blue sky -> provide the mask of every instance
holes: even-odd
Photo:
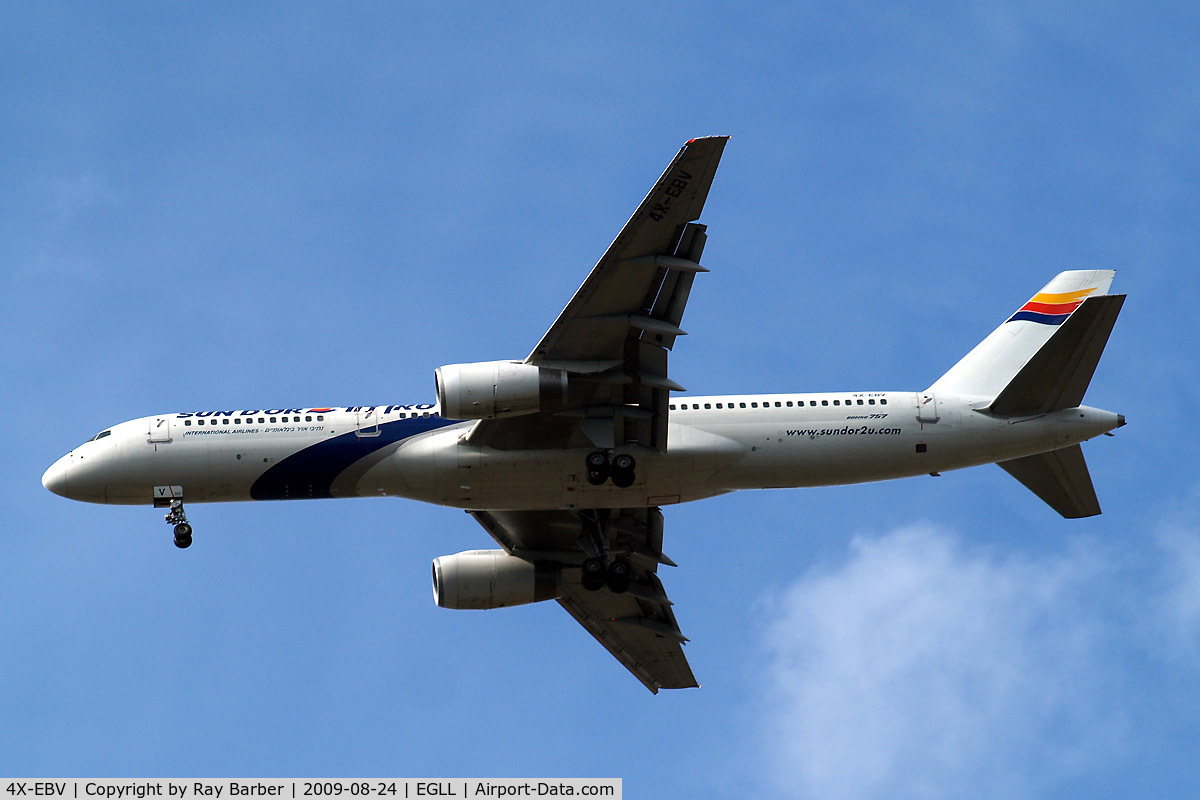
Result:
[[[741,8],[714,3],[496,6],[492,4],[37,4],[0,6],[0,317],[5,457],[0,463],[0,774],[34,776],[622,776],[627,796],[928,797],[1173,796],[1200,783],[1200,480],[1196,471],[1198,213],[1200,209],[1200,15],[1188,4],[1099,4],[1067,13],[1034,4],[786,4]],[[665,576],[702,689],[650,695],[554,604],[476,613],[436,609],[428,589],[431,558],[492,543],[464,513],[390,499],[192,506],[196,545],[177,552],[158,511],[73,504],[41,489],[41,471],[69,448],[116,421],[171,410],[428,401],[439,364],[524,356],[544,332],[682,141],[704,134],[732,134],[704,215],[710,238],[671,372],[694,393],[924,388],[1060,269],[1113,267],[1128,299],[1087,401],[1128,415],[1128,427],[1084,447],[1105,514],[1068,523],[995,467],[868,486],[744,493],[668,510],[666,551],[681,567]]]

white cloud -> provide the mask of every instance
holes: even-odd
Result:
[[[1118,625],[1093,600],[1109,569],[1104,557],[1082,551],[1036,559],[1001,556],[965,546],[959,537],[931,527],[913,526],[876,538],[856,538],[846,563],[806,574],[777,599],[765,635],[768,649],[766,691],[760,711],[762,753],[775,788],[784,795],[827,798],[983,796],[1011,797],[1042,793],[1063,779],[1091,769],[1119,748],[1124,724],[1110,658]]]
[[[1200,500],[1200,491],[1194,491],[1188,498],[1183,509],[1168,517],[1159,529],[1155,540],[1164,554],[1160,584],[1161,590],[1150,599],[1158,627],[1168,648],[1168,656],[1194,659],[1200,652],[1200,523],[1194,510]]]

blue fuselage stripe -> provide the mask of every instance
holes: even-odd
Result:
[[[266,470],[251,486],[251,497],[256,500],[270,500],[332,497],[331,490],[334,480],[354,463],[387,446],[422,433],[455,424],[460,421],[431,416],[398,420],[381,424],[378,435],[363,436],[354,431],[325,440],[307,447],[283,459]]]

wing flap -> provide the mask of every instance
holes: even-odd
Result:
[[[590,593],[578,583],[577,570],[576,579],[570,582],[564,574],[565,589],[557,601],[622,664],[654,694],[663,689],[692,688],[698,685],[681,647],[686,640],[680,632],[669,604],[646,601],[630,592],[616,595],[606,589]],[[649,591],[666,596],[656,575],[645,573],[650,580]]]
[[[571,373],[565,411],[588,409],[589,413],[569,417],[558,411],[477,422],[466,436],[468,444],[510,450],[532,446],[572,448],[638,446],[660,451],[666,448],[669,392],[683,389],[668,377],[667,357],[678,336],[685,335],[680,323],[696,274],[706,270],[699,263],[706,241],[706,227],[693,221],[700,216],[728,136],[694,139],[684,145],[526,361]],[[603,423],[592,410],[610,408]]]
[[[685,252],[678,252],[685,225],[700,216],[728,137],[705,137],[689,141],[679,151],[547,333],[526,360],[532,363],[568,359],[596,359],[622,357],[626,331],[585,321],[590,318],[640,312],[648,299],[651,304],[658,297],[666,272],[695,273],[690,265],[669,263],[672,256],[695,266],[700,254],[693,255],[690,241]]]
[[[578,512],[565,510],[531,511],[476,510],[469,512],[508,553],[529,560],[561,565],[558,602],[649,690],[655,693],[664,688],[690,688],[698,685],[681,647],[687,640],[680,631],[672,605],[656,572],[659,563],[672,563],[662,553],[662,514],[656,507]],[[605,518],[614,552],[625,550],[642,557],[631,558],[633,583],[627,591],[617,594],[605,588],[592,592],[582,587],[580,565],[587,555],[581,543],[585,528],[600,516]]]

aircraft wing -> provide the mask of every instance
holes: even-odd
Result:
[[[662,450],[666,447],[668,392],[683,390],[667,376],[667,353],[683,330],[679,327],[696,272],[707,271],[698,263],[706,241],[705,226],[697,224],[728,136],[692,139],[683,146],[559,316],[525,362],[569,372],[568,409],[476,423],[466,438],[469,443],[501,449],[593,446],[611,448],[631,443]]]
[[[663,688],[685,688],[698,686],[681,647],[687,640],[680,631],[671,606],[656,572],[659,563],[674,564],[661,553],[662,515],[658,508],[530,511],[473,511],[469,512],[509,554],[535,561],[551,561],[566,565],[561,572],[558,602],[613,655],[653,693]],[[605,524],[615,544],[630,549],[633,581],[627,591],[617,594],[606,588],[593,592],[582,588],[579,565],[588,555],[585,531],[594,524]]]

